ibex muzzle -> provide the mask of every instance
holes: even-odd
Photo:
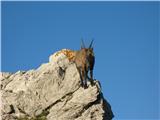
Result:
[[[85,47],[83,40],[82,41],[81,49],[80,50],[76,52],[75,59],[74,61],[79,72],[81,79],[81,83],[82,87],[86,88],[87,86],[87,79],[90,79],[91,83],[92,86],[93,84],[93,71],[95,60],[95,58],[93,48],[92,46],[93,40],[91,42],[88,48]],[[90,70],[90,78],[88,77],[88,73]]]

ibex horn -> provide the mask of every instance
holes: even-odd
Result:
[[[91,44],[90,42],[89,48],[93,47],[92,46],[94,38],[93,40],[92,38]]]
[[[85,45],[83,39],[81,39],[82,44],[81,42],[81,48],[85,48]]]

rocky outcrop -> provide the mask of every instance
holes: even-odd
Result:
[[[74,63],[70,62],[67,55],[62,52],[58,52],[51,56],[50,57],[49,62],[41,65],[40,67],[35,70],[23,71],[19,71],[13,74],[11,73],[1,73],[1,91],[2,103],[0,107],[2,112],[1,111],[2,120],[44,120],[110,120],[114,117],[110,106],[106,100],[104,99],[101,90],[99,81],[94,80],[95,84],[93,87],[88,80],[88,87],[89,88],[85,89],[80,86],[80,77],[78,72]]]

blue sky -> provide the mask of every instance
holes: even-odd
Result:
[[[19,70],[24,70],[35,69],[43,63],[48,62],[48,58],[50,55],[58,50],[65,48],[76,50],[80,49],[80,40],[83,36],[86,44],[89,44],[91,39],[94,38],[94,48],[96,59],[94,73],[94,77],[101,81],[104,96],[110,103],[115,116],[114,120],[125,119],[143,120],[142,119],[158,120],[159,113],[158,108],[160,105],[158,102],[159,96],[158,69],[158,29],[159,25],[158,20],[160,14],[158,8],[160,5],[158,2],[2,2],[2,71],[9,72],[15,72]]]

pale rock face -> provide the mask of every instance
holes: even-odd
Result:
[[[71,63],[63,53],[58,54],[54,53],[56,54],[51,55],[49,59],[49,63],[42,64],[39,68],[35,70],[26,71],[19,71],[13,74],[9,73],[2,73],[0,78],[1,82],[2,105],[1,103],[2,113],[1,111],[2,120],[16,120],[22,118],[30,119],[32,118],[36,119],[49,120],[110,120],[114,117],[110,106],[107,102],[103,97],[100,87],[99,82],[95,80],[95,85],[91,86],[89,80],[87,89],[82,88],[80,84],[80,77],[78,72],[74,63]]]

